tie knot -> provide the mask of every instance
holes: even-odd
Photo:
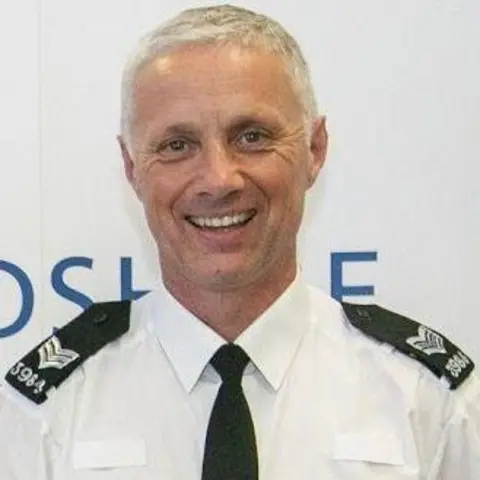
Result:
[[[242,348],[236,345],[229,343],[220,348],[211,359],[211,363],[224,382],[230,382],[241,383],[241,379],[245,368],[249,360],[249,358]]]

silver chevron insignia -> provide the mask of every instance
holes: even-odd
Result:
[[[63,348],[58,338],[53,336],[38,349],[38,353],[40,358],[39,367],[40,370],[50,368],[62,369],[81,356],[77,352]]]
[[[429,356],[433,354],[446,354],[447,352],[445,348],[443,339],[440,335],[424,326],[419,326],[418,333],[418,337],[411,337],[406,340],[407,344]]]

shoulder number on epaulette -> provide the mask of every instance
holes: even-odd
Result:
[[[474,362],[455,345],[438,332],[413,320],[375,305],[357,305],[343,302],[342,306],[348,319],[354,326],[368,335],[382,342],[390,344],[400,351],[421,362],[438,377],[448,382],[450,389],[455,389],[463,383],[474,369]]]
[[[130,308],[131,302],[127,301],[107,302],[94,304],[80,315],[38,345],[10,369],[5,378],[10,385],[22,394],[37,404],[43,403],[47,398],[47,394],[50,389],[58,386],[69,377],[74,370],[103,347],[121,336],[128,331],[130,319]]]

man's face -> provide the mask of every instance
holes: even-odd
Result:
[[[277,56],[231,46],[204,45],[183,47],[153,61],[141,69],[136,79],[131,129],[132,144],[129,152],[122,144],[126,174],[144,206],[149,226],[158,246],[165,284],[188,282],[196,288],[218,291],[231,290],[254,284],[283,281],[294,276],[296,268],[296,237],[302,215],[305,192],[313,182],[324,160],[326,137],[323,120],[315,120],[311,133],[307,134],[302,108],[294,93],[281,61]]]

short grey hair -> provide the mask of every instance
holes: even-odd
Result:
[[[313,117],[317,115],[317,107],[308,65],[297,42],[278,22],[266,16],[240,7],[229,5],[186,9],[170,20],[162,24],[142,37],[125,66],[122,79],[121,100],[121,133],[128,146],[130,142],[131,118],[134,106],[132,100],[136,76],[142,67],[159,56],[166,55],[174,49],[184,45],[206,44],[218,42],[243,46],[249,48],[259,48],[268,53],[278,54],[284,61],[287,74],[291,77],[293,87],[304,110],[305,120],[309,125]]]

